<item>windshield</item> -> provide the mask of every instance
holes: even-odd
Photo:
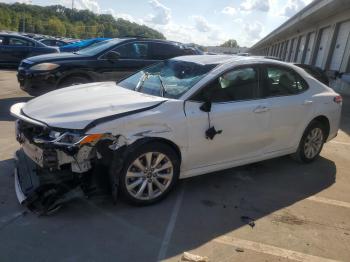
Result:
[[[118,85],[128,89],[137,91],[142,93],[176,99],[180,97],[190,89],[211,70],[216,66],[215,64],[203,65],[192,62],[188,62],[170,59],[151,66],[142,70],[135,74],[118,83]]]
[[[88,55],[92,56],[96,55],[105,50],[108,49],[116,44],[117,44],[123,41],[123,39],[110,39],[112,40],[107,40],[100,42],[95,43],[86,48],[83,49],[76,52],[78,54]]]

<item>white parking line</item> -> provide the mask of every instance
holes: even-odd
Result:
[[[185,185],[183,182],[183,185],[174,205],[171,216],[164,235],[161,247],[159,251],[157,262],[163,260],[166,256],[166,255],[169,245],[171,238],[176,222],[177,218],[181,205],[184,193],[184,189]]]
[[[326,198],[322,197],[314,196],[313,196],[306,198],[309,200],[321,203],[332,205],[343,207],[350,208],[350,203],[348,202],[340,201]]]
[[[239,248],[246,249],[261,253],[267,254],[284,258],[297,261],[308,262],[338,262],[338,260],[334,260],[316,256],[311,255],[295,251],[290,250],[256,242],[226,236],[222,236],[213,240],[215,242],[227,245],[230,245]]]
[[[350,146],[350,143],[346,142],[334,141],[333,140],[329,142],[332,143],[346,145]]]

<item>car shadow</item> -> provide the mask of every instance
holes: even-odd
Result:
[[[183,252],[197,248],[218,237],[232,232],[247,224],[241,217],[247,217],[257,221],[255,227],[260,227],[258,220],[274,213],[320,192],[331,186],[336,180],[336,167],[333,161],[321,157],[313,163],[306,165],[299,164],[287,157],[265,161],[254,164],[187,179],[180,181],[176,189],[163,201],[155,205],[144,207],[133,207],[122,201],[118,201],[117,205],[113,205],[109,198],[91,199],[79,198],[67,204],[60,212],[44,220],[33,215],[24,217],[21,223],[31,223],[39,228],[44,227],[47,233],[44,241],[53,245],[47,245],[48,250],[55,250],[56,258],[60,260],[75,254],[76,248],[69,248],[74,243],[79,243],[80,250],[88,250],[91,245],[90,237],[81,238],[87,232],[94,240],[94,252],[83,252],[78,258],[107,261],[114,256],[118,256],[118,261],[156,261],[169,223],[173,219],[172,214],[176,203],[182,198],[181,204],[172,235],[164,259],[176,256]],[[8,235],[3,232],[3,241],[10,240],[14,229],[18,235],[25,235],[30,234],[32,239],[42,236],[39,229],[16,227],[9,229]],[[10,160],[0,161],[0,167],[7,172],[12,172],[13,164]],[[37,256],[46,255],[41,248],[31,244]],[[8,246],[6,251],[6,255],[13,255],[16,248]],[[291,219],[285,218],[288,223],[303,223],[296,218]],[[143,246],[136,252],[132,252],[132,246]],[[100,240],[95,236],[103,236]],[[20,253],[15,256],[21,258]],[[61,228],[59,232],[55,228]]]
[[[31,97],[14,97],[10,98],[4,98],[0,99],[0,121],[11,121],[16,119],[10,115],[10,107],[14,104],[22,102],[26,102],[33,98]]]

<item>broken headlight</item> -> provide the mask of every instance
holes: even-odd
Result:
[[[55,131],[51,131],[50,133],[50,137],[55,138],[53,142],[54,144],[72,146],[77,145],[81,145],[93,142],[100,139],[103,135],[104,134],[88,134],[84,135],[76,133],[68,132],[61,134],[60,133]]]

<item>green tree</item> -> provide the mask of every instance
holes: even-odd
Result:
[[[219,46],[224,47],[236,48],[239,47],[239,46],[236,40],[232,39],[231,39],[229,40],[228,40],[221,45]]]
[[[55,36],[65,36],[66,34],[66,30],[65,26],[58,18],[54,17],[49,19],[48,22],[46,29],[47,34]]]

